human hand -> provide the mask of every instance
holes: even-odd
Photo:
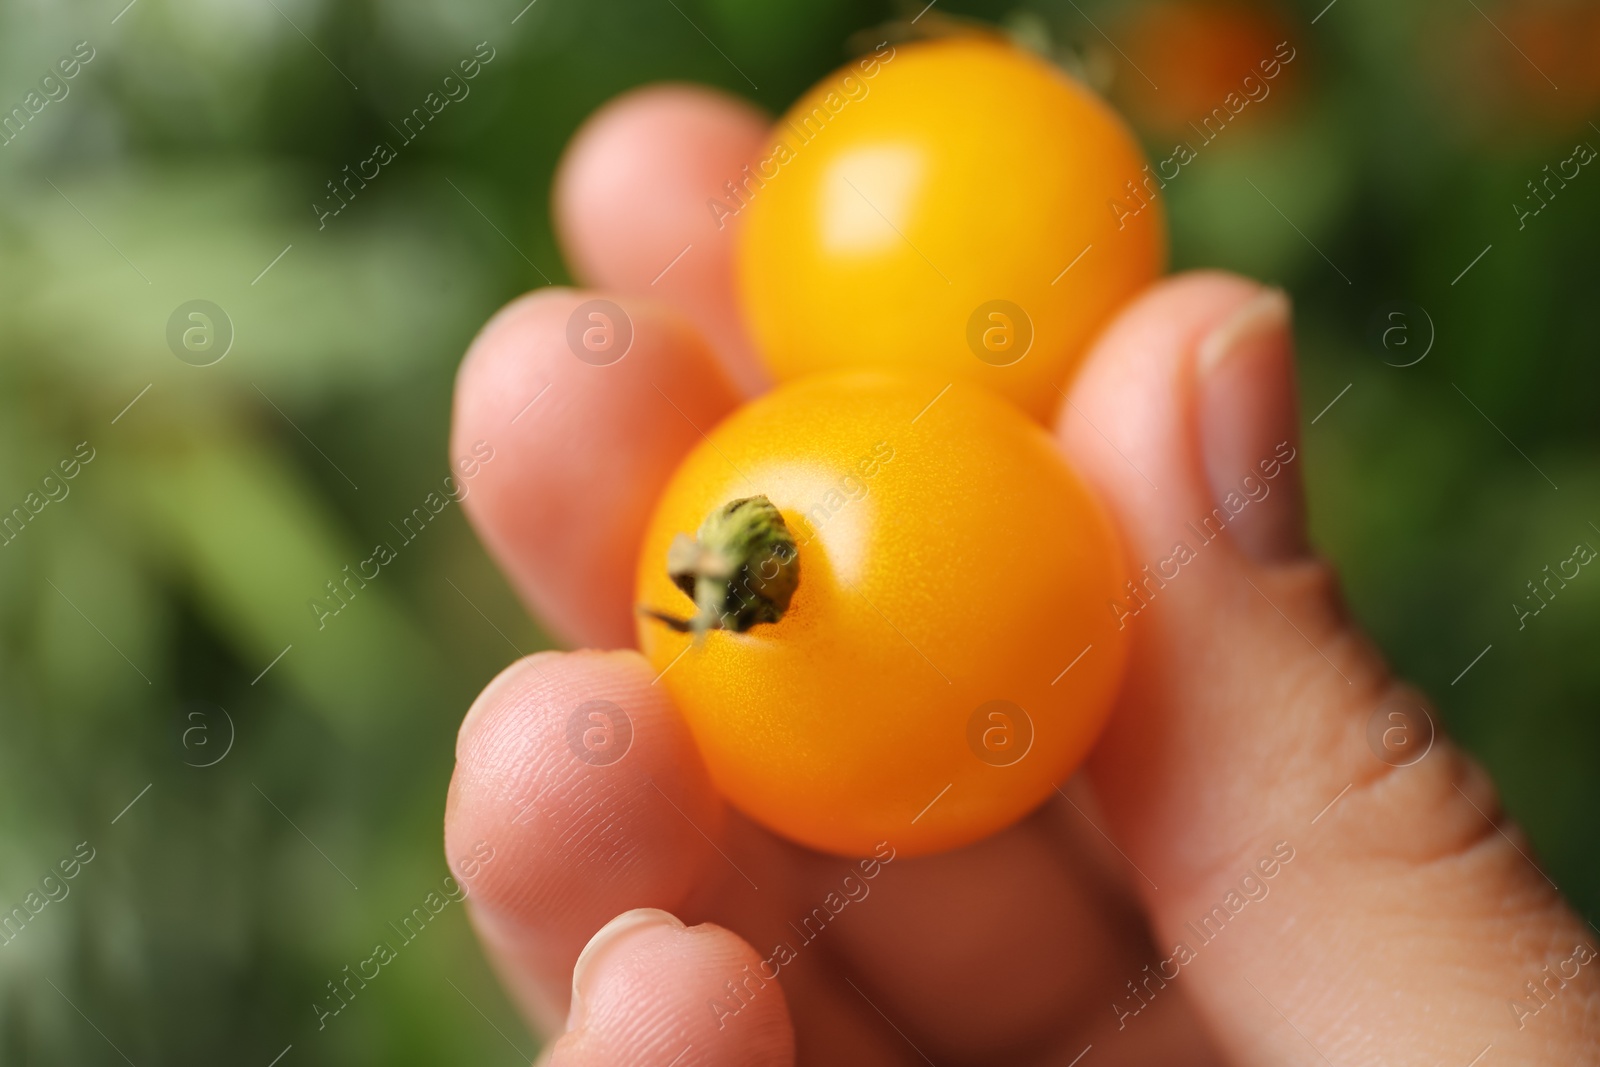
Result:
[[[1230,275],[1200,274],[1164,280],[1123,312],[1091,351],[1055,426],[1062,448],[1115,515],[1141,589],[1120,606],[1134,649],[1120,705],[1085,771],[1024,822],[959,852],[912,859],[887,844],[863,864],[793,847],[740,817],[711,788],[688,733],[642,658],[632,651],[543,653],[511,665],[478,697],[461,728],[446,817],[446,852],[470,887],[472,920],[513,997],[537,1027],[568,1030],[544,1054],[559,1066],[806,1064],[1484,1064],[1596,1063],[1600,999],[1595,933],[1568,909],[1500,812],[1486,774],[1430,726],[1421,698],[1399,685],[1341,608],[1333,575],[1307,549],[1287,303],[1282,294]],[[653,89],[618,100],[579,136],[557,181],[557,221],[576,271],[603,291],[544,290],[514,301],[482,330],[459,374],[453,448],[488,439],[508,461],[482,470],[465,505],[490,550],[549,628],[575,645],[631,646],[636,548],[656,494],[681,457],[763,380],[736,325],[727,240],[704,205],[764,142],[762,117],[707,90]],[[634,333],[626,358],[603,367],[578,360],[566,341],[569,315],[596,295],[626,307]],[[632,737],[620,760],[584,759],[568,728],[578,706],[598,698],[624,709]],[[468,879],[457,859],[488,841],[496,857]]]

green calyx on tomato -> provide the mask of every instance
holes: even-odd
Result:
[[[702,523],[695,537],[679,532],[667,551],[667,572],[674,585],[693,601],[697,610],[687,620],[641,605],[640,612],[679,632],[692,632],[699,640],[709,630],[725,629],[740,634],[761,623],[777,623],[786,611],[799,581],[799,560],[795,542],[777,508],[763,495],[735,499],[711,512]]]

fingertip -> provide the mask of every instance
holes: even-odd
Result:
[[[1142,377],[1148,385],[1152,374],[1190,359],[1204,337],[1265,288],[1256,281],[1224,271],[1199,270],[1162,278],[1121,309],[1096,337],[1068,395],[1078,405],[1093,401],[1122,382]],[[1073,408],[1064,403],[1057,416],[1064,428]]]
[[[551,1067],[611,1067],[647,1063],[717,1067],[754,1064],[785,1066],[795,1062],[794,1030],[784,994],[775,973],[749,943],[722,927],[709,923],[688,927],[667,911],[636,909],[613,918],[584,948],[573,974],[573,997],[568,1032],[546,1052]]]
[[[557,169],[553,194],[554,224],[575,275],[594,285],[627,294],[656,296],[681,310],[707,337],[724,364],[747,393],[759,392],[769,380],[749,344],[737,307],[733,281],[734,227],[707,206],[727,198],[725,183],[740,181],[742,168],[756,158],[767,136],[770,121],[758,108],[734,96],[702,86],[670,83],[647,86],[619,96],[591,116],[571,141]]]
[[[638,907],[676,908],[702,880],[708,859],[721,860],[705,841],[721,836],[726,811],[710,785],[686,729],[637,652],[548,653],[520,660],[490,683],[460,733],[445,823],[446,850],[452,869],[471,894],[475,922],[492,956],[531,1014],[544,1019],[563,1006],[565,975],[594,931],[619,912]]]
[[[1194,352],[1204,337],[1233,313],[1265,289],[1259,282],[1223,270],[1197,270],[1162,278],[1122,308],[1096,338],[1074,382],[1070,397],[1077,404],[1094,397],[1128,374],[1142,370],[1146,375],[1154,365],[1169,367]],[[1064,422],[1072,410],[1064,404],[1058,421]]]
[[[515,299],[491,319],[475,339],[457,374],[451,449],[463,506],[487,547],[541,621],[567,644],[628,647],[634,640],[633,589],[636,551],[657,493],[681,459],[709,428],[740,403],[741,394],[692,325],[659,302],[569,289],[546,289]]]
[[[1196,438],[1195,396],[1195,353],[1205,337],[1264,289],[1259,283],[1225,272],[1205,271],[1173,276],[1157,283],[1121,311],[1096,340],[1057,416],[1056,433],[1076,467],[1093,483],[1118,520],[1132,557],[1141,558],[1169,545],[1171,529],[1210,508]]]
[[[636,908],[616,916],[599,929],[585,945],[573,967],[568,1024],[568,1030],[581,1026],[587,1021],[588,1009],[585,996],[592,996],[595,984],[606,976],[602,969],[608,962],[608,958],[629,935],[657,928],[682,930],[686,927],[673,913],[657,908]]]
[[[683,192],[715,196],[721,181],[708,165],[719,162],[736,173],[765,135],[770,121],[759,108],[733,95],[701,84],[667,82],[650,84],[616,96],[590,115],[568,143],[555,172],[552,196],[555,226],[578,276],[593,284],[614,285],[616,271],[629,265],[621,249],[605,240],[617,233],[617,210],[639,190],[641,177],[659,178]],[[641,175],[635,169],[640,163],[675,164],[658,175]],[[715,182],[708,193],[702,185],[707,178]],[[704,173],[689,169],[690,165],[705,166]]]
[[[517,690],[547,681],[541,665],[550,664],[557,679],[565,676],[571,668],[562,666],[563,662],[574,663],[593,657],[608,657],[626,669],[634,663],[643,664],[644,658],[634,650],[604,650],[583,649],[572,652],[542,650],[519,658],[501,670],[475,698],[458,728],[456,754],[459,760],[467,743],[476,733],[484,717],[492,711],[503,708]]]

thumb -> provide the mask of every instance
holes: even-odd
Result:
[[[1232,1060],[1240,1064],[1475,1063],[1492,1047],[1487,1064],[1573,1062],[1592,1049],[1600,1024],[1600,970],[1594,932],[1572,914],[1501,813],[1486,774],[1432,728],[1438,717],[1419,696],[1398,685],[1343,610],[1332,573],[1307,552],[1287,298],[1239,278],[1209,273],[1165,281],[1125,313],[1098,343],[1060,416],[1059,433],[1069,455],[1099,490],[1122,529],[1134,580],[1110,610],[1131,633],[1133,650],[1122,703],[1090,764],[1090,777],[1113,833],[1142,877],[1133,878],[1152,918],[1158,957],[1139,973],[1114,976],[1112,1011],[1125,1032],[1153,999],[1187,994]]]

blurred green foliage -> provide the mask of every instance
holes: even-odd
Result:
[[[0,507],[19,505],[83,441],[95,456],[0,552],[0,908],[15,906],[82,841],[96,856],[0,953],[0,1064],[261,1063],[293,1044],[291,1064],[524,1063],[537,1049],[481,960],[459,907],[451,907],[322,1033],[310,1003],[445,874],[438,830],[457,721],[476,690],[513,656],[544,645],[452,506],[321,632],[305,601],[362,557],[447,474],[444,446],[454,365],[480,322],[515,293],[565,275],[546,214],[551,167],[583,115],[625,87],[662,78],[708,81],[778,110],[845,55],[849,35],[921,5],[680,0],[228,3],[174,0],[0,4],[0,106],[17,105],[79,40],[95,57],[0,152]],[[1583,5],[1523,0],[1487,5],[1531,50],[1516,54],[1465,5],[1317,3],[1246,11],[1298,49],[1293,83],[1205,147],[1166,192],[1176,267],[1227,266],[1288,286],[1296,299],[1315,537],[1342,569],[1353,608],[1405,674],[1436,695],[1450,726],[1491,768],[1554,878],[1590,917],[1600,912],[1598,579],[1581,577],[1521,630],[1512,603],[1581,540],[1600,546],[1593,265],[1600,177],[1586,172],[1522,229],[1511,205],[1580,139],[1600,147],[1595,79],[1558,47]],[[1042,0],[1025,11],[1075,68],[1127,106],[1159,159],[1172,139],[1129,92],[1143,78],[1197,118],[1217,102],[1199,68],[1241,42],[1197,37],[1175,49],[1151,38],[1169,9]],[[496,51],[470,89],[324,229],[309,204],[482,41]],[[196,298],[221,305],[235,333],[227,358],[202,369],[174,359],[165,335],[173,309]],[[1427,330],[1413,315],[1416,348],[1384,349],[1381,313],[1395,299],[1423,308],[1437,337],[1425,361],[1405,368]],[[1020,24],[1012,4],[941,4],[939,11]]]

